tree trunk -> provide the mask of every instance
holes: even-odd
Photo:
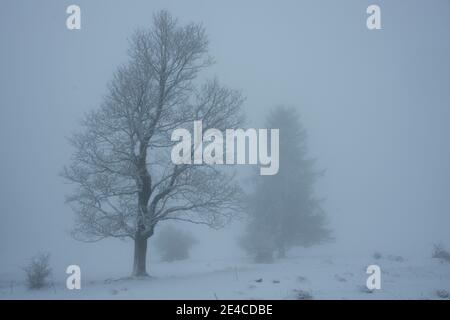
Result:
[[[136,277],[141,277],[148,276],[146,269],[147,244],[147,237],[137,236],[136,237],[134,241],[134,262],[133,271],[132,275]]]

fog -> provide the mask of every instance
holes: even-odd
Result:
[[[243,107],[249,126],[262,127],[268,111],[279,104],[297,108],[308,134],[309,153],[317,159],[317,167],[326,171],[315,192],[326,200],[324,207],[335,241],[327,245],[308,248],[308,253],[323,250],[344,255],[370,255],[377,250],[408,255],[430,256],[433,242],[450,245],[450,149],[448,144],[450,111],[450,2],[445,0],[427,1],[377,1],[382,11],[382,30],[369,31],[366,26],[366,9],[373,1],[201,1],[197,0],[181,1],[75,1],[82,9],[82,30],[67,31],[65,10],[73,1],[19,1],[5,0],[0,6],[0,147],[0,273],[16,275],[31,256],[40,251],[50,251],[57,279],[63,277],[67,264],[79,264],[87,274],[128,275],[132,264],[132,241],[106,240],[95,243],[80,243],[70,236],[74,215],[64,199],[71,189],[59,175],[64,165],[68,164],[73,150],[66,139],[79,129],[79,121],[84,113],[99,107],[115,68],[127,60],[128,39],[137,27],[149,27],[154,12],[165,8],[182,22],[203,22],[210,40],[210,53],[217,62],[201,78],[217,75],[223,83],[242,92],[246,99]],[[199,241],[191,256],[202,260],[237,258],[245,256],[237,244],[243,221],[239,220],[219,231],[181,223],[177,227],[190,230]],[[150,247],[150,259],[158,260]]]

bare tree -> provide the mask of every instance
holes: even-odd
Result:
[[[106,237],[131,238],[135,241],[133,276],[146,276],[146,256],[148,239],[153,235],[157,222],[171,219],[219,227],[229,220],[238,208],[239,188],[232,174],[217,166],[199,165],[175,165],[170,160],[171,132],[176,128],[190,128],[194,120],[202,120],[204,130],[215,128],[221,130],[238,127],[242,120],[240,109],[243,99],[239,92],[225,88],[215,79],[200,85],[197,80],[199,72],[212,63],[208,53],[208,41],[202,25],[192,23],[182,26],[167,11],[161,11],[154,16],[152,29],[136,31],[130,41],[129,60],[116,71],[100,108],[86,115],[82,122],[83,130],[70,139],[75,149],[70,166],[64,168],[62,175],[76,186],[73,192],[67,199],[77,216],[76,225],[73,233],[76,238],[83,241],[97,241]]]

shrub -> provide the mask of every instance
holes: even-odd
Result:
[[[294,289],[294,291],[295,295],[294,295],[296,300],[312,300],[314,299],[311,293],[305,290],[298,289]]]
[[[156,248],[160,255],[162,260],[168,262],[179,260],[183,260],[189,258],[189,251],[193,245],[197,242],[194,237],[190,234],[182,231],[172,226],[165,226],[160,232],[155,242]]]
[[[381,259],[382,258],[382,254],[380,252],[376,252],[373,254],[373,258],[377,260]]]
[[[274,253],[276,249],[274,245],[274,241],[272,236],[267,230],[264,226],[259,226],[251,223],[247,225],[245,234],[239,239],[239,244],[242,249],[252,258],[255,263],[272,263],[274,260]]]
[[[449,292],[443,289],[439,290],[436,290],[436,294],[439,298],[444,299],[448,299],[450,295]]]
[[[441,259],[446,261],[450,261],[450,253],[444,249],[443,245],[441,244],[435,244],[434,247],[432,255],[432,259],[433,258]]]
[[[26,274],[26,284],[29,289],[40,289],[49,285],[48,280],[52,272],[49,261],[50,261],[50,254],[46,253],[42,253],[33,257],[30,262],[27,266],[23,268]]]

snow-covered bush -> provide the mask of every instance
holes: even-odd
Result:
[[[441,290],[436,290],[436,294],[439,298],[444,299],[449,299],[450,295],[448,291],[444,289],[439,289]]]
[[[190,234],[182,231],[172,226],[166,226],[160,231],[155,243],[156,248],[160,255],[162,260],[168,262],[179,260],[183,260],[189,258],[189,252],[192,246],[197,242],[195,238]]]
[[[26,274],[26,284],[29,289],[39,289],[45,287],[49,285],[48,279],[52,272],[49,261],[50,261],[50,254],[46,253],[42,253],[33,257],[28,265],[23,268]]]
[[[446,261],[450,261],[450,253],[444,249],[443,245],[441,244],[435,244],[434,247],[432,255],[432,259],[433,258],[441,259]]]
[[[274,242],[271,238],[270,233],[266,232],[266,227],[263,225],[258,225],[254,223],[249,223],[246,228],[246,232],[240,239],[239,244],[244,251],[252,258],[255,263],[272,263],[274,260],[274,253],[276,249],[274,245]]]
[[[312,300],[314,299],[312,295],[309,291],[298,289],[294,289],[295,296],[294,294],[294,296],[296,300]]]
[[[377,260],[381,259],[382,258],[382,254],[380,252],[376,252],[373,254],[373,258]]]

